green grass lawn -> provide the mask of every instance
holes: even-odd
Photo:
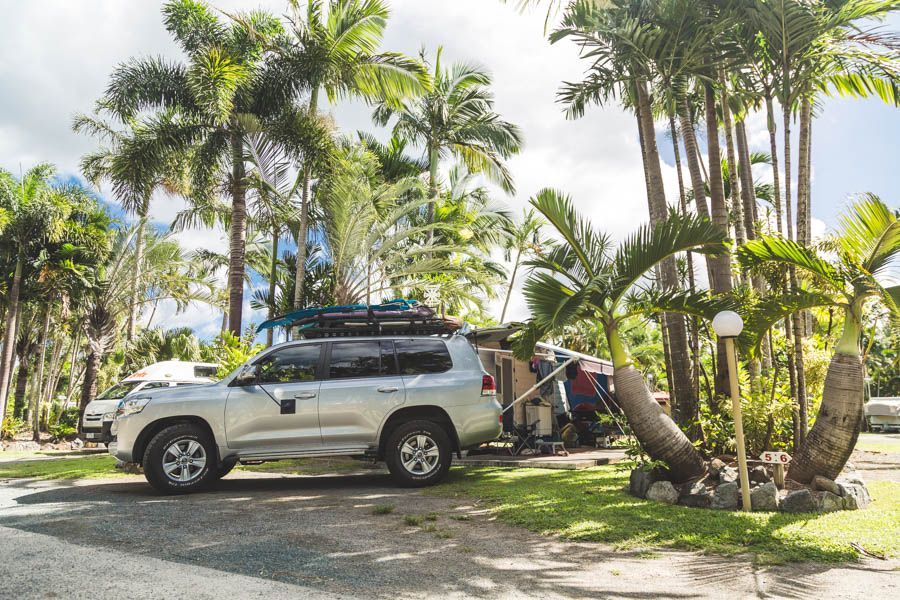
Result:
[[[63,479],[73,479],[115,477],[125,475],[122,471],[114,468],[116,460],[108,455],[93,455],[77,457],[28,461],[0,462],[0,479],[15,478]]]
[[[849,545],[854,541],[870,552],[893,557],[900,555],[900,483],[874,482],[868,485],[874,501],[867,510],[839,512],[821,515],[794,515],[779,513],[744,513],[664,505],[635,498],[624,492],[628,476],[611,465],[578,471],[562,471],[537,469],[454,468],[446,484],[429,489],[428,493],[463,498],[476,498],[490,502],[491,512],[504,522],[544,534],[558,534],[567,539],[608,543],[624,550],[651,550],[657,548],[675,548],[722,554],[750,553],[761,563],[804,561],[840,562],[856,560],[859,554]]]

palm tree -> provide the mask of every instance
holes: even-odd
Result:
[[[72,209],[65,196],[54,184],[55,168],[48,164],[40,164],[28,170],[19,181],[9,172],[0,170],[0,204],[3,208],[5,224],[2,235],[3,251],[13,270],[6,303],[6,324],[4,332],[2,353],[0,357],[0,421],[5,416],[6,404],[12,370],[12,361],[17,338],[17,324],[21,314],[20,298],[24,279],[31,271],[31,263],[35,261],[48,244],[62,240],[65,230],[66,221]],[[7,273],[3,273],[3,281],[7,281]]]
[[[236,14],[224,22],[203,2],[196,0],[172,0],[163,6],[164,23],[187,56],[187,63],[167,61],[161,58],[132,59],[115,70],[99,106],[126,122],[147,110],[158,111],[141,122],[141,129],[118,149],[131,164],[156,171],[158,166],[173,155],[188,155],[191,180],[191,200],[202,204],[208,203],[222,179],[228,182],[221,186],[230,197],[229,268],[229,330],[240,336],[242,320],[245,245],[247,220],[244,139],[248,129],[260,119],[272,117],[284,107],[286,94],[280,90],[290,84],[275,81],[263,67],[267,48],[282,30],[281,21],[267,13],[258,11]],[[139,204],[149,197],[153,178],[144,178],[141,168],[133,168],[113,189],[117,198]]]
[[[569,37],[579,45],[582,55],[592,62],[584,81],[565,84],[559,95],[560,101],[567,105],[567,116],[574,118],[581,117],[589,104],[604,104],[617,98],[634,110],[643,162],[650,223],[659,223],[666,219],[668,211],[654,126],[653,103],[649,83],[654,77],[654,61],[648,58],[660,52],[669,42],[658,26],[648,21],[648,5],[630,0],[618,0],[610,3],[575,2],[567,9],[560,28],[550,36],[552,43]],[[685,320],[681,314],[662,315],[665,347],[672,365],[668,372],[672,379],[672,390],[680,424],[689,431],[692,438],[699,439],[700,433],[698,426],[699,400],[692,379]],[[674,256],[663,259],[658,268],[662,287],[667,290],[679,289],[679,282]],[[709,214],[700,211],[701,217]]]
[[[276,47],[281,68],[287,78],[302,79],[309,87],[308,113],[313,119],[317,116],[320,91],[332,102],[344,97],[353,96],[369,101],[384,101],[394,106],[403,99],[423,90],[423,72],[420,64],[398,53],[378,52],[389,14],[387,4],[381,0],[328,0],[326,10],[321,0],[307,0],[305,12],[299,0],[292,0],[289,21],[290,36]],[[301,201],[297,240],[298,253],[295,286],[295,308],[300,308],[303,289],[311,182],[315,166],[308,160],[304,163]]]
[[[619,328],[621,322],[637,315],[664,312],[711,315],[724,304],[702,293],[669,290],[659,292],[648,287],[647,278],[664,259],[689,249],[706,253],[727,252],[727,236],[706,218],[675,214],[652,226],[644,225],[615,249],[606,234],[597,230],[575,211],[570,199],[553,190],[543,190],[530,202],[562,237],[562,242],[552,246],[545,255],[534,258],[528,264],[535,269],[525,284],[524,293],[534,319],[534,330],[520,349],[531,352],[534,342],[543,335],[580,321],[597,322],[602,324],[615,369],[614,380],[617,398],[635,435],[652,459],[665,462],[676,482],[703,474],[705,467],[702,457],[687,437],[653,399],[621,340]]]
[[[137,163],[127,150],[135,145],[135,137],[146,133],[146,126],[132,120],[128,122],[128,130],[120,131],[111,123],[104,121],[100,115],[76,115],[73,125],[73,131],[87,133],[100,139],[106,145],[82,158],[81,164],[82,172],[88,180],[99,188],[103,180],[110,181],[114,189],[130,190],[118,200],[125,212],[137,216],[137,232],[135,242],[136,268],[132,276],[132,308],[127,321],[126,340],[131,341],[135,334],[139,302],[138,291],[141,286],[141,273],[144,226],[147,222],[152,195],[156,189],[162,188],[173,194],[185,193],[186,183],[180,180],[185,174],[180,168],[184,165],[177,155],[166,153],[159,157],[158,164]],[[138,189],[129,189],[136,181]]]
[[[87,277],[90,284],[89,291],[81,300],[77,310],[84,315],[83,326],[89,350],[82,388],[80,407],[82,414],[87,404],[95,397],[97,378],[103,359],[114,345],[121,322],[131,309],[131,275],[136,267],[137,254],[134,242],[137,233],[134,227],[116,231],[112,249],[106,261],[93,268]],[[184,309],[190,301],[208,301],[208,290],[212,287],[210,281],[197,276],[198,269],[186,258],[178,244],[167,235],[161,235],[145,224],[141,271],[145,274],[139,295],[141,304],[154,303],[167,299],[174,301],[178,310]]]
[[[452,156],[464,164],[470,173],[483,173],[509,193],[514,192],[513,180],[503,161],[520,151],[522,136],[518,127],[500,118],[493,108],[493,96],[489,89],[491,78],[481,67],[465,63],[455,63],[448,69],[443,67],[441,60],[443,49],[439,47],[432,68],[427,92],[398,108],[384,101],[376,108],[373,119],[383,126],[396,117],[393,132],[396,137],[423,148],[428,164],[428,196],[431,200],[428,206],[428,220],[433,220],[435,201],[438,195],[440,159]],[[423,51],[422,61],[426,63]]]
[[[859,349],[864,312],[872,299],[883,303],[896,318],[900,318],[900,286],[885,289],[877,279],[889,274],[900,254],[900,212],[891,209],[879,198],[870,194],[852,204],[847,213],[840,218],[840,228],[827,247],[836,258],[826,259],[801,243],[778,237],[765,236],[749,242],[739,249],[739,259],[746,267],[756,267],[765,263],[775,263],[792,267],[805,274],[815,292],[798,290],[789,302],[779,297],[762,306],[764,316],[753,330],[761,333],[786,313],[822,305],[840,307],[844,316],[844,328],[828,370],[819,414],[813,427],[795,455],[790,468],[790,478],[806,484],[817,474],[833,479],[841,472],[856,443],[863,414],[863,367]]]
[[[415,224],[411,222],[429,200],[422,198],[400,204],[397,200],[421,185],[417,178],[404,178],[395,183],[384,183],[377,176],[378,162],[376,157],[359,146],[345,148],[332,176],[320,183],[318,198],[323,216],[321,228],[322,244],[322,259],[330,264],[335,282],[334,295],[336,303],[346,304],[364,301],[369,302],[383,292],[405,289],[421,284],[429,274],[455,271],[446,259],[433,257],[430,253],[462,251],[457,245],[420,243],[421,239],[440,226],[435,223]]]
[[[504,246],[505,260],[513,260],[513,268],[509,278],[509,282],[500,318],[501,323],[505,322],[506,313],[518,271],[523,259],[526,261],[540,253],[544,241],[542,237],[542,229],[545,224],[544,220],[537,216],[532,209],[526,209],[522,215],[521,222],[512,222],[507,233],[507,238]],[[515,252],[515,259],[511,257]]]

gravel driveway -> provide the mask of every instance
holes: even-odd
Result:
[[[156,496],[140,477],[75,482],[5,481],[0,486],[0,598],[215,597],[440,598],[700,598],[790,597],[869,598],[900,597],[900,580],[895,562],[871,561],[841,568],[807,565],[761,569],[744,559],[711,557],[682,552],[658,552],[649,557],[619,552],[598,544],[562,542],[494,522],[480,506],[393,487],[385,473],[316,477],[237,472],[224,479],[215,491],[179,497]],[[409,525],[404,517],[436,514],[435,520]],[[394,505],[391,514],[374,514],[378,505]]]

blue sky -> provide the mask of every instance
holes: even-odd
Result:
[[[395,0],[383,48],[416,55],[423,45],[431,56],[438,45],[444,45],[444,60],[480,62],[493,74],[497,111],[524,130],[525,149],[508,163],[518,187],[516,196],[497,195],[517,213],[541,187],[555,187],[570,193],[578,208],[616,237],[623,236],[648,217],[634,117],[614,107],[590,109],[583,119],[567,122],[554,97],[561,81],[579,79],[584,68],[573,45],[564,42],[551,46],[544,37],[543,12],[521,14],[511,5],[491,0]],[[7,28],[0,40],[0,81],[4,82],[0,103],[0,166],[15,172],[41,161],[53,161],[64,174],[77,174],[79,157],[95,147],[95,141],[71,132],[72,115],[89,111],[103,90],[113,66],[132,56],[151,55],[178,57],[178,51],[161,25],[160,2],[122,2],[118,0],[43,0],[39,2],[0,0],[0,14],[19,26]],[[875,101],[823,99],[813,130],[813,214],[818,230],[835,224],[835,218],[851,194],[868,191],[878,193],[890,206],[900,206],[900,173],[897,148],[900,137],[900,112]],[[214,335],[221,323],[221,314],[206,306],[194,306],[182,315],[160,309],[153,324],[194,327],[201,336]],[[342,131],[373,130],[368,107],[356,102],[345,102],[329,109]],[[227,247],[222,231],[189,231],[177,235],[187,249],[206,248],[222,251]],[[223,0],[212,4],[226,11],[262,7],[283,14],[284,0]],[[156,198],[150,214],[157,224],[165,227],[184,203],[176,198]],[[763,119],[757,115],[748,121],[752,149],[769,151]],[[677,195],[669,140],[659,139],[665,161],[664,176],[670,201]],[[509,311],[513,319],[527,316],[523,298],[517,289]],[[887,28],[900,30],[900,18],[894,18]],[[250,315],[258,323],[262,315]]]

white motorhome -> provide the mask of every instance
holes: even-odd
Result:
[[[871,397],[865,406],[865,416],[871,431],[876,432],[896,430],[900,430],[900,397]]]
[[[213,363],[193,362],[170,360],[152,364],[137,371],[103,392],[87,405],[83,417],[81,438],[86,441],[106,443],[110,442],[110,426],[115,414],[116,407],[121,400],[134,393],[151,389],[205,384],[214,382],[218,365]]]

